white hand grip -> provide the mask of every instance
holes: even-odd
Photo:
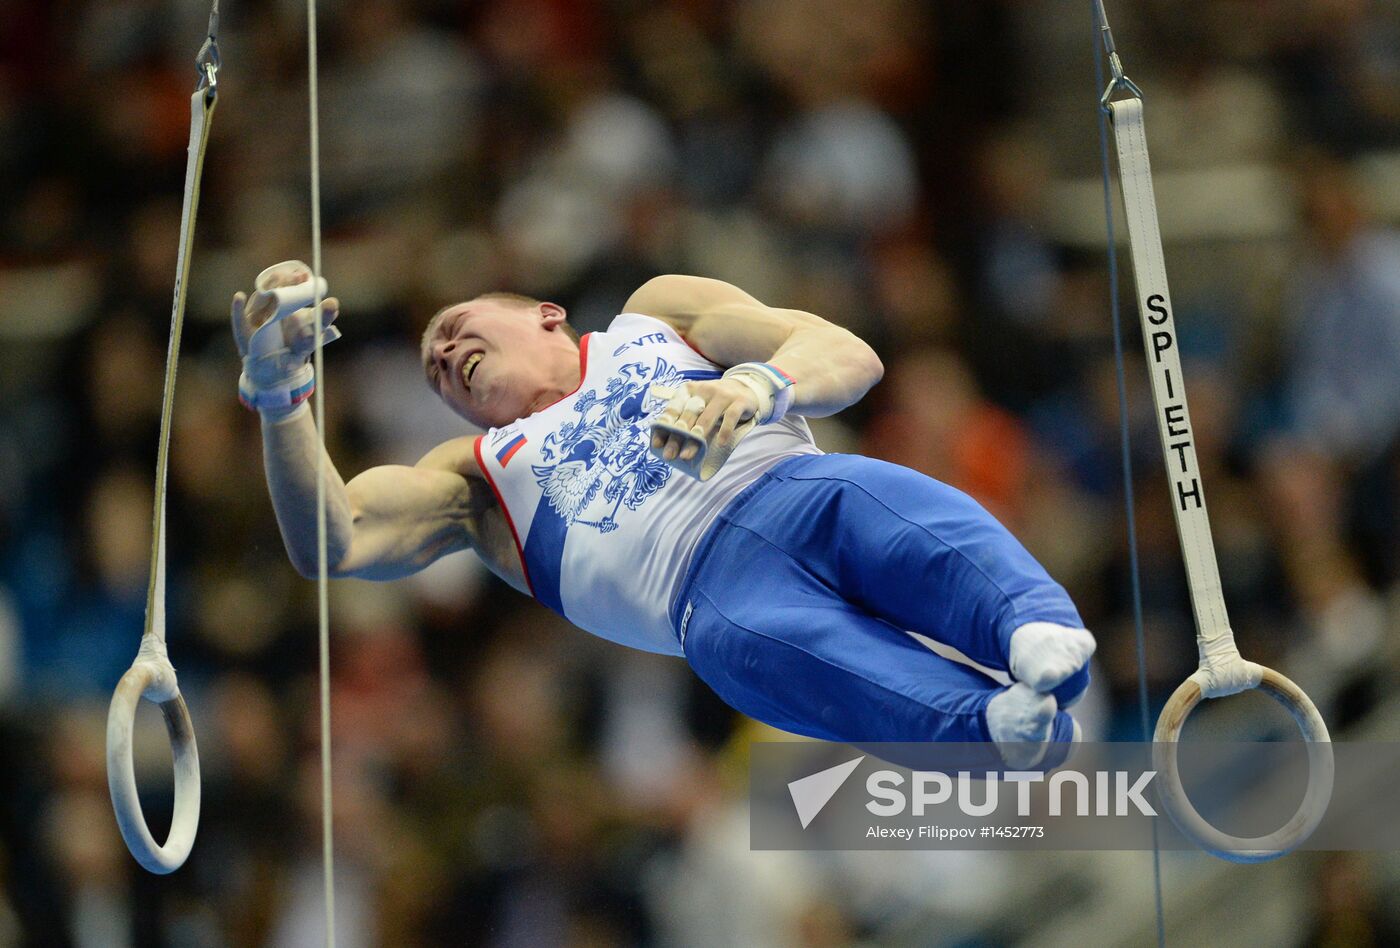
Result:
[[[712,444],[709,440],[678,424],[654,420],[652,424],[652,431],[662,431],[679,438],[684,442],[681,449],[693,444],[697,450],[695,455],[686,461],[678,457],[665,462],[687,475],[701,481],[707,481],[720,469],[742,440],[757,424],[755,417],[737,424],[727,445]],[[680,390],[667,386],[652,385],[648,395],[670,401]],[[651,448],[651,454],[662,459],[661,449]]]
[[[131,853],[142,866],[153,873],[166,874],[178,869],[186,860],[192,848],[197,829],[200,809],[200,774],[195,735],[185,701],[174,685],[174,672],[167,662],[162,669],[159,663],[140,657],[119,681],[110,706],[107,733],[107,767],[109,788],[119,828]],[[157,845],[146,824],[137,791],[133,761],[133,732],[137,704],[150,691],[153,701],[173,690],[174,697],[159,701],[172,746],[175,781],[175,803],[171,828],[164,846]]]
[[[1203,698],[1201,687],[1193,676],[1182,683],[1171,696],[1158,719],[1154,740],[1154,766],[1163,777],[1162,798],[1166,811],[1181,832],[1206,851],[1222,859],[1240,863],[1263,862],[1282,856],[1306,840],[1322,820],[1331,798],[1334,780],[1334,757],[1327,726],[1310,698],[1293,682],[1275,670],[1261,666],[1262,676],[1257,687],[1284,706],[1292,714],[1308,744],[1309,780],[1304,798],[1295,814],[1282,828],[1264,836],[1247,838],[1228,835],[1207,822],[1192,805],[1182,784],[1177,759],[1177,744],[1186,719]]]
[[[275,300],[276,308],[274,314],[254,331],[249,341],[249,354],[256,359],[288,347],[282,328],[284,320],[293,313],[313,305],[318,296],[324,300],[328,292],[328,283],[323,277],[297,284],[256,291],[254,297],[270,297]],[[258,277],[259,283],[268,271]]]

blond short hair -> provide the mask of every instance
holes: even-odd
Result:
[[[425,376],[430,387],[436,393],[437,389],[433,386],[430,373],[431,363],[431,355],[429,343],[444,314],[461,303],[452,303],[439,309],[430,320],[425,329],[420,342],[420,353]],[[505,291],[491,291],[477,295],[463,302],[474,302],[480,300],[489,300],[511,304],[528,309],[539,305],[544,301],[527,295]],[[578,343],[579,335],[572,326],[565,322],[560,324],[563,331],[573,342]]]

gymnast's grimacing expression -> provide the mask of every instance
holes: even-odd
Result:
[[[422,359],[429,386],[454,412],[482,428],[504,425],[526,416],[559,399],[577,387],[579,379],[578,350],[571,337],[561,327],[565,318],[564,310],[553,303],[542,303],[535,310],[508,300],[480,298],[447,307],[434,316],[423,338]]]

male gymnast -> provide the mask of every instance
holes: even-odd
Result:
[[[682,657],[733,708],[783,730],[837,742],[994,741],[1009,768],[1049,768],[1065,758],[1077,726],[1063,710],[1085,690],[1094,642],[1066,593],[1013,537],[968,495],[911,470],[861,456],[824,454],[814,443],[804,416],[829,416],[858,401],[883,375],[876,352],[850,332],[806,311],[769,307],[727,282],[667,274],[633,292],[607,330],[576,338],[560,305],[497,292],[448,306],[432,317],[421,340],[424,372],[435,395],[485,434],[449,439],[410,466],[376,466],[345,482],[328,461],[328,574],[385,581],[409,575],[447,554],[471,548],[495,574],[589,632],[635,648]],[[243,358],[240,398],[260,413],[267,481],[289,558],[304,576],[317,573],[316,478],[322,446],[305,400],[313,388],[314,310],[279,304],[278,287],[309,290],[310,270],[295,260],[263,271],[251,296],[234,295],[233,330]],[[1011,686],[925,648],[908,630],[949,645],[977,663],[1010,674]],[[322,304],[326,326],[339,314],[337,299]]]

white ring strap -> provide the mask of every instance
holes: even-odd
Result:
[[[1170,300],[1142,116],[1142,99],[1130,98],[1110,104],[1119,161],[1120,180],[1127,221],[1145,351],[1151,378],[1156,420],[1168,473],[1172,503],[1185,563],[1203,667],[1224,667],[1239,657],[1229,625],[1202,486],[1194,435],[1186,401],[1178,342]],[[1224,682],[1202,681],[1202,693],[1207,697],[1216,697],[1257,686],[1258,675],[1237,675]]]
[[[1107,102],[1116,88],[1112,85],[1104,97],[1113,125],[1145,351],[1151,377],[1156,421],[1161,441],[1197,629],[1200,666],[1175,692],[1160,715],[1154,739],[1158,767],[1167,777],[1163,796],[1167,811],[1182,832],[1211,854],[1233,861],[1260,861],[1277,857],[1300,845],[1317,826],[1330,800],[1334,774],[1330,738],[1324,721],[1307,695],[1284,675],[1240,657],[1228,622],[1187,403],[1152,182],[1140,95]],[[1187,717],[1203,698],[1214,698],[1260,687],[1290,710],[1308,743],[1311,768],[1308,791],[1296,816],[1279,831],[1256,839],[1240,839],[1222,834],[1199,816],[1186,797],[1176,770],[1176,744]],[[1130,88],[1116,77],[1115,86]]]
[[[109,710],[107,737],[108,782],[117,822],[129,850],[142,866],[154,873],[170,873],[182,865],[190,853],[197,830],[200,807],[200,781],[197,748],[191,720],[166,650],[166,539],[165,516],[170,438],[175,385],[200,184],[212,116],[216,104],[218,56],[214,39],[218,14],[216,1],[210,21],[209,38],[199,56],[202,79],[190,99],[191,122],[175,289],[163,392],[154,498],[152,551],[143,637],[136,659],[117,686]],[[165,845],[157,845],[146,824],[137,793],[132,754],[135,711],[142,696],[160,704],[174,753],[175,803],[173,822]]]

